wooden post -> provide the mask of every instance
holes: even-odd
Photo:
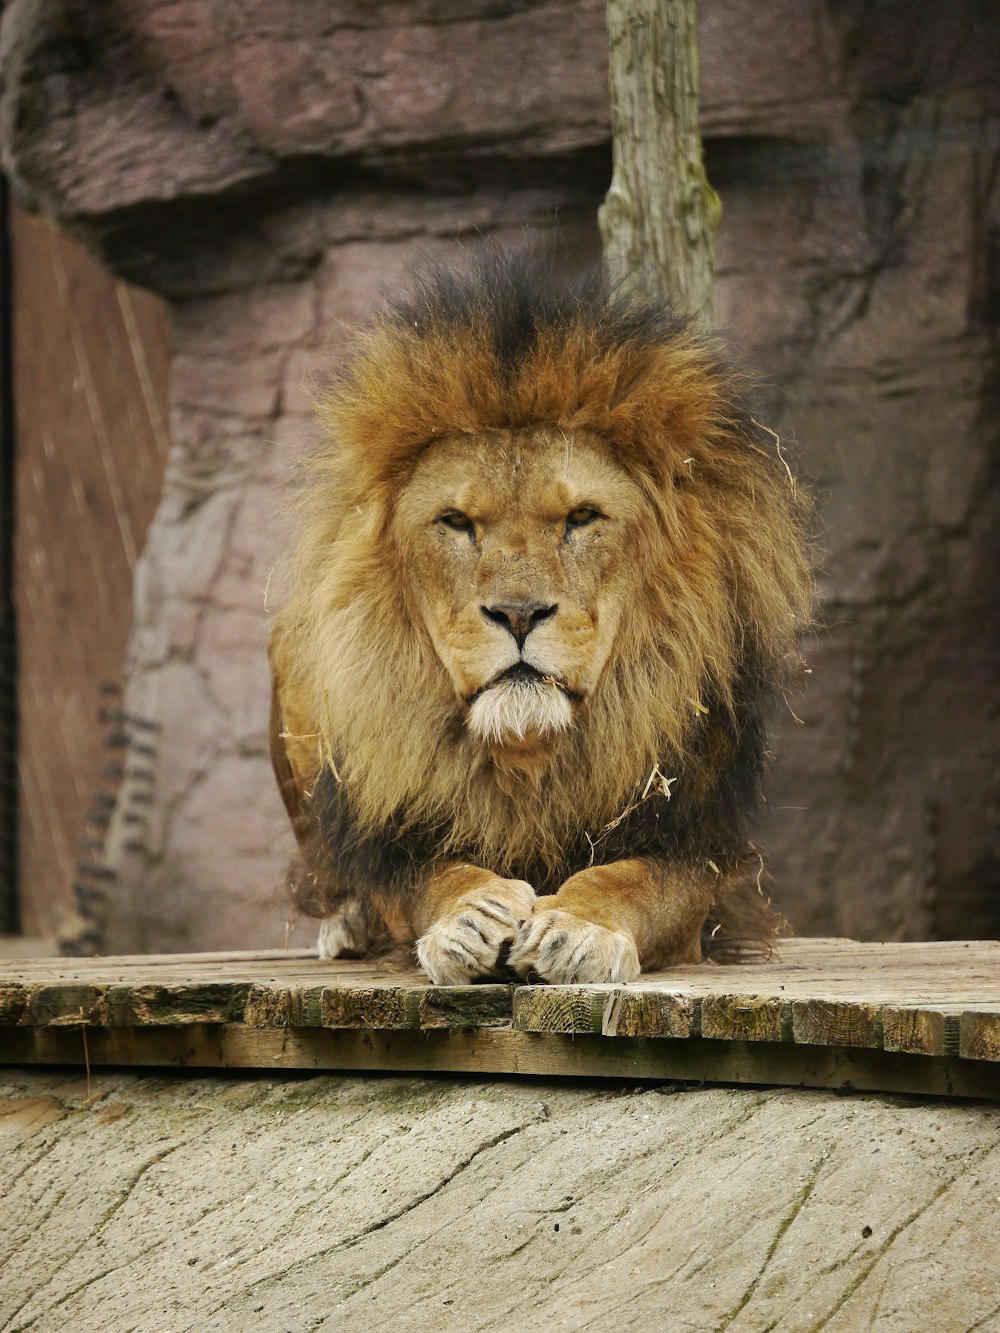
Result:
[[[18,756],[17,645],[13,584],[14,479],[15,463],[11,320],[11,287],[8,188],[5,180],[0,180],[0,934],[19,934],[22,926],[18,885],[17,833],[18,817]]]
[[[680,308],[711,316],[713,306],[715,234],[721,214],[720,200],[707,181],[702,160],[699,120],[699,58],[696,27],[696,0],[608,0],[613,151],[612,183],[599,215],[607,273],[612,281],[638,285],[646,293],[672,297]]]

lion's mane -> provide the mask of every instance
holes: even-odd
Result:
[[[316,851],[300,901],[317,915],[367,884],[406,892],[417,868],[438,856],[456,854],[550,890],[587,864],[647,853],[682,867],[711,867],[727,885],[746,862],[749,824],[765,763],[764,709],[770,693],[797,661],[796,638],[810,614],[811,578],[803,529],[807,507],[774,434],[758,424],[718,342],[662,304],[622,294],[595,277],[570,290],[556,286],[532,260],[492,254],[477,261],[468,274],[433,270],[355,341],[345,372],[319,401],[322,438],[306,465],[291,595],[276,623],[272,647],[293,767],[309,793],[298,813],[301,833],[312,822]],[[394,497],[420,454],[435,440],[541,427],[598,436],[645,494],[652,518],[635,558],[641,591],[588,706],[533,787],[484,761],[460,718],[454,692],[416,609],[404,561],[390,534]]]

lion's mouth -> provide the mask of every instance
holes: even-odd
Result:
[[[542,672],[527,662],[519,661],[501,672],[466,698],[465,702],[470,707],[484,694],[504,684],[522,688],[536,689],[545,688],[559,690],[570,702],[579,703],[582,697],[556,676]]]
[[[528,663],[518,662],[500,673],[470,697],[467,723],[471,732],[487,744],[501,744],[547,738],[568,729],[573,723],[573,703],[577,697],[559,678],[543,673]]]

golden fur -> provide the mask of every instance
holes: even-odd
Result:
[[[323,439],[307,464],[291,596],[275,622],[272,646],[280,743],[275,763],[301,840],[309,838],[310,795],[322,773],[332,773],[350,809],[352,836],[377,839],[419,829],[440,831],[433,858],[460,857],[519,881],[527,863],[558,875],[567,845],[582,834],[592,843],[637,801],[651,773],[664,783],[680,772],[692,794],[729,739],[700,727],[703,715],[736,713],[751,661],[754,680],[778,681],[796,659],[796,635],[810,615],[811,578],[802,535],[803,502],[771,434],[757,427],[742,405],[742,391],[715,342],[681,319],[652,320],[653,333],[611,296],[562,304],[557,319],[538,319],[506,362],[498,347],[498,315],[488,306],[503,282],[494,274],[474,296],[439,318],[429,297],[389,314],[356,340],[347,371],[318,404]],[[580,550],[580,625],[600,599],[617,627],[596,675],[573,705],[573,725],[536,726],[535,744],[489,744],[470,728],[449,637],[468,642],[460,612],[430,613],[465,552],[438,522],[431,541],[408,497],[434,486],[468,494],[486,515],[506,461],[539,472],[531,493],[543,507],[557,482],[570,504],[576,466],[604,476],[624,515],[614,543],[565,528]],[[554,659],[569,653],[561,612],[531,634]],[[503,594],[514,554],[534,538],[516,530],[496,568]],[[505,632],[483,621],[491,652],[498,651]],[[520,503],[509,500],[496,522],[514,522]],[[556,580],[567,559],[561,545],[551,561]],[[510,585],[534,596],[522,569]],[[477,607],[492,594],[476,587],[468,606]],[[606,566],[614,585],[610,594],[599,580]],[[326,904],[352,889],[339,883]],[[627,560],[614,553],[627,536]]]

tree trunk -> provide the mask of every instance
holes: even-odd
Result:
[[[699,58],[696,28],[696,0],[608,0],[608,18],[610,42],[613,163],[612,185],[599,213],[606,269],[612,281],[638,285],[645,293],[672,297],[681,308],[711,316],[714,294],[714,241],[722,206],[704,174],[699,126]]]

